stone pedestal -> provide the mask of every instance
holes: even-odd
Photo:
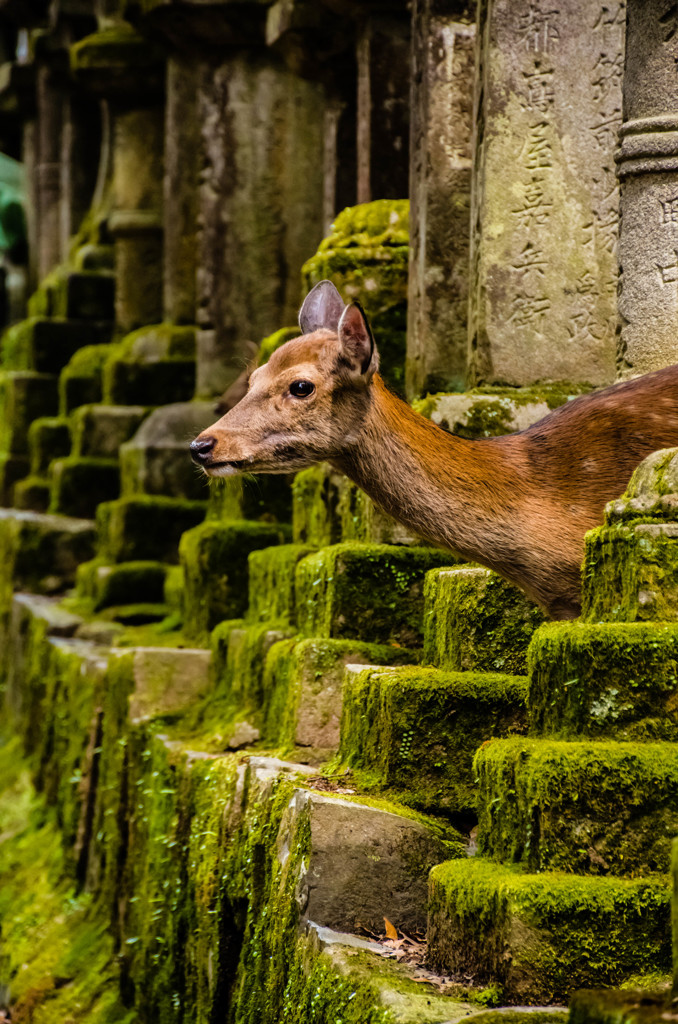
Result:
[[[618,171],[621,183],[620,288],[619,311],[621,320],[618,354],[618,369],[621,377],[630,377],[678,362],[678,81],[675,76],[678,57],[678,14],[674,6],[655,0],[629,0],[627,51],[624,79],[624,122],[621,131]]]
[[[465,384],[467,356],[467,326],[472,114],[472,95],[468,85],[473,76],[475,27],[459,22],[459,3],[416,0],[413,11],[410,167],[410,215],[411,249],[408,296],[407,381],[408,397],[415,398],[429,392],[462,390]]]
[[[618,219],[618,198],[613,155],[620,121],[625,15],[623,2],[590,4],[587,0],[564,0],[558,5],[539,0],[481,0],[478,80],[477,143],[472,214],[472,274],[470,383],[521,385],[548,381],[605,384],[614,378],[617,270],[615,249]]]

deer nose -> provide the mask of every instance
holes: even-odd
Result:
[[[209,436],[205,438],[197,437],[190,445],[190,451],[191,457],[195,463],[202,465],[208,462],[210,458],[210,454],[216,445],[216,438]]]

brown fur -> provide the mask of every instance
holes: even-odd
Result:
[[[247,396],[200,438],[216,438],[215,448],[202,464],[209,475],[228,475],[235,471],[287,472],[325,459],[344,472],[392,516],[426,538],[490,567],[520,587],[555,619],[576,616],[580,606],[580,570],[585,532],[602,521],[604,505],[623,492],[635,467],[654,450],[678,445],[678,365],[571,401],[523,432],[485,440],[466,441],[448,434],[392,395],[375,372],[376,351],[368,370],[358,370],[359,355],[348,349],[340,331],[321,330],[287,343],[253,374]],[[290,397],[289,384],[300,377],[316,385],[313,398],[301,400]],[[365,346],[364,357],[368,363],[372,350]],[[356,345],[354,324],[349,344]]]

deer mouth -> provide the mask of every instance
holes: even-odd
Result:
[[[216,462],[212,462],[202,467],[209,476],[229,476],[239,472],[245,471],[248,464],[246,460],[221,460]]]

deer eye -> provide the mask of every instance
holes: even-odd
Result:
[[[290,393],[295,397],[300,398],[308,398],[315,390],[315,386],[312,382],[305,380],[296,380],[291,383],[289,389]]]

